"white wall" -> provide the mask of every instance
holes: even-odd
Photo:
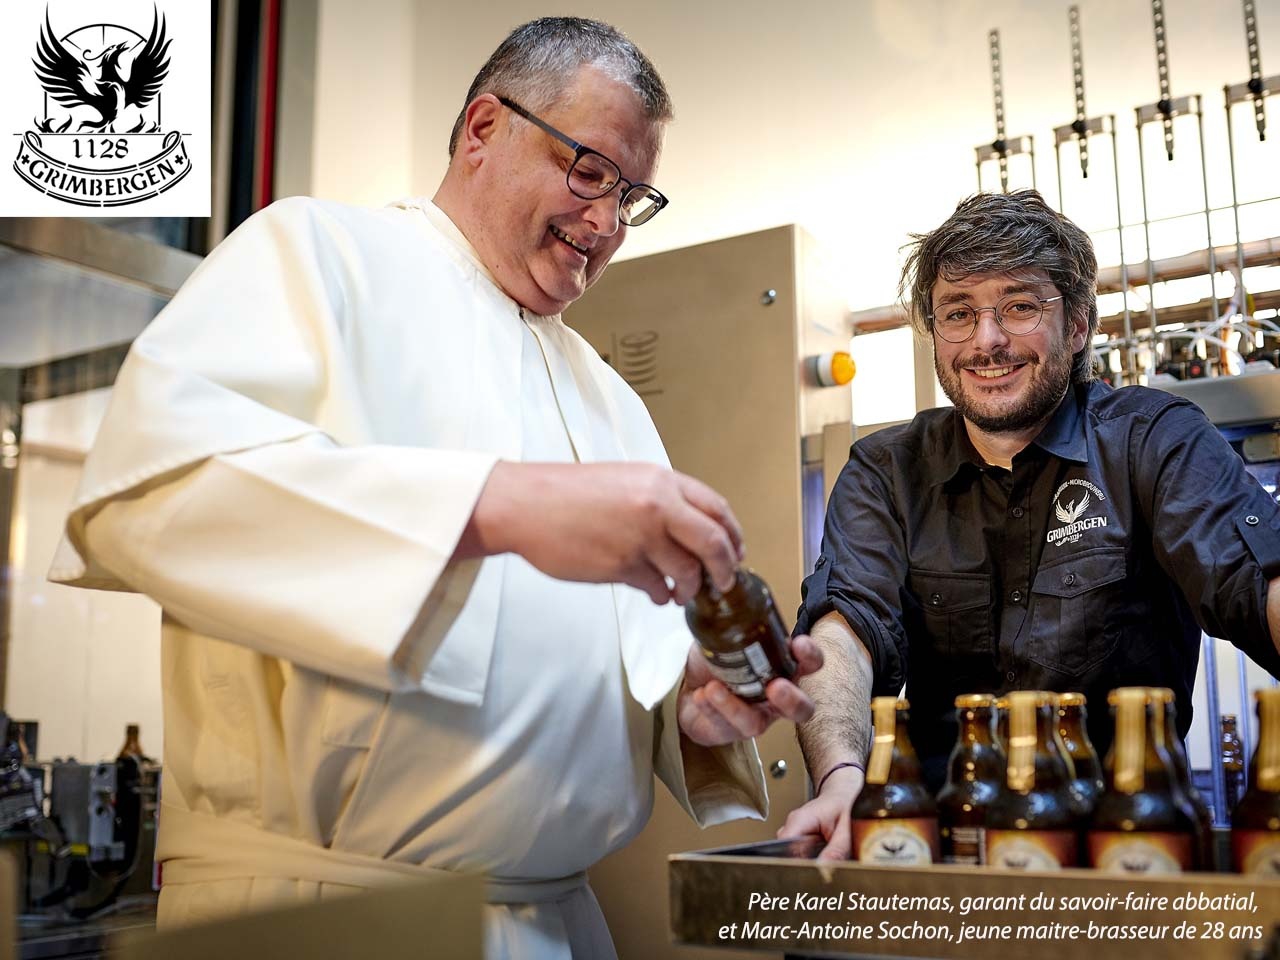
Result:
[[[415,91],[414,61],[421,52],[413,50],[415,5],[411,0],[321,0],[317,29],[315,101],[317,105],[313,133],[312,182],[309,194],[377,207],[395,198],[422,192],[411,185]]]
[[[45,578],[88,450],[106,406],[105,389],[26,405],[11,534],[12,588],[11,633],[5,699],[6,711],[15,718],[39,720],[39,760],[70,756],[88,763],[115,756],[123,742],[126,723],[140,723],[143,748],[154,758],[163,756],[160,685],[159,609],[151,600],[135,595],[82,590],[50,583]]]
[[[668,135],[658,184],[674,201],[655,223],[633,231],[621,256],[637,256],[789,222],[801,222],[844,264],[851,307],[874,307],[894,300],[900,248],[911,232],[929,229],[976,187],[972,147],[995,136],[986,31],[1001,30],[1009,134],[1036,134],[1040,187],[1056,201],[1051,129],[1074,119],[1066,4],[1031,0],[821,0],[622,3],[618,0],[583,0],[571,12],[607,20],[627,31],[654,60],[673,93],[677,115]],[[510,28],[534,16],[564,12],[530,0],[499,0],[484,4],[411,3],[406,0],[325,0],[320,15],[321,57],[315,192],[335,199],[379,203],[403,193],[432,194],[445,169],[447,135],[474,72]],[[1140,218],[1133,108],[1159,98],[1148,0],[1080,0],[1088,112],[1118,114],[1126,222]],[[1204,93],[1213,205],[1229,202],[1221,87],[1248,77],[1241,9],[1234,0],[1168,0],[1165,7],[1173,96]],[[1149,132],[1148,162],[1153,216],[1183,212],[1200,202],[1194,122],[1179,122],[1173,167],[1160,157],[1158,129]],[[1280,194],[1280,110],[1270,104],[1273,135],[1261,147],[1252,133],[1251,110],[1236,112],[1242,199]],[[1068,210],[1090,229],[1114,225],[1108,152],[1098,141],[1091,179],[1083,185],[1068,151]],[[1256,4],[1264,69],[1280,68],[1272,49],[1280,49],[1280,3]],[[1153,240],[1185,249],[1204,244],[1200,220],[1192,218],[1185,238],[1164,227]],[[1255,231],[1275,233],[1273,213]],[[1015,186],[1029,179],[1014,160]],[[1229,218],[1214,225],[1222,242]]]

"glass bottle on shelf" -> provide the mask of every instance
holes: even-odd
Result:
[[[1226,794],[1226,808],[1229,813],[1234,808],[1241,798],[1244,788],[1245,761],[1243,747],[1237,727],[1237,716],[1225,713],[1221,718],[1221,748]]]
[[[125,740],[117,756],[117,761],[129,757],[139,760],[145,760],[149,759],[144,752],[140,743],[140,725],[131,723],[126,725]]]

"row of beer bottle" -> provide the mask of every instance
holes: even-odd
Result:
[[[1011,692],[997,722],[997,700],[986,693],[956,698],[959,738],[951,757],[947,783],[935,801],[925,786],[906,729],[908,703],[896,698],[875,698],[872,705],[876,733],[864,787],[852,809],[853,858],[874,863],[912,865],[940,861],[1043,871],[1085,864],[1113,873],[1170,873],[1213,869],[1211,815],[1191,782],[1186,756],[1175,730],[1173,693],[1165,688],[1119,688],[1108,696],[1117,729],[1103,770],[1084,730],[1084,696],[1036,691]],[[1280,862],[1280,688],[1257,692],[1261,737],[1252,762],[1249,789],[1233,814],[1233,858],[1235,869],[1248,873],[1273,873]]]

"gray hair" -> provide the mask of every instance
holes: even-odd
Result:
[[[652,62],[622,32],[602,22],[574,17],[546,17],[518,26],[499,46],[476,75],[452,129],[448,152],[452,158],[461,134],[467,108],[480,94],[493,93],[508,97],[535,114],[551,106],[571,84],[582,66],[594,66],[635,91],[650,122],[665,123],[674,116],[668,91]]]
[[[1035,190],[1022,190],[1007,194],[979,193],[964,200],[941,226],[927,234],[914,234],[899,283],[899,297],[910,297],[909,314],[917,334],[928,337],[932,335],[931,301],[933,285],[940,278],[953,281],[978,273],[1010,273],[1022,270],[1042,270],[1062,295],[1066,320],[1088,313],[1088,330],[1084,347],[1073,356],[1071,383],[1087,382],[1093,378],[1092,342],[1099,320],[1096,298],[1097,260],[1088,234],[1057,211],[1051,208]]]

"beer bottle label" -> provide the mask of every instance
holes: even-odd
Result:
[[[1077,865],[1077,845],[1075,832],[1068,830],[1009,830],[988,828],[985,832],[986,838],[986,861],[988,865],[1008,869],[1034,871],[1056,871],[1063,867],[1073,867]]]
[[[1251,829],[1233,829],[1231,839],[1234,867],[1237,873],[1270,876],[1280,876],[1280,832]]]
[[[853,849],[858,862],[878,865],[909,866],[929,865],[937,860],[937,822],[935,818],[900,818],[896,819],[852,820]]]
[[[743,650],[728,652],[721,651],[712,653],[704,649],[713,675],[723,683],[736,695],[745,699],[763,699],[765,685],[773,676],[767,657],[758,643],[753,643]]]
[[[985,863],[984,856],[984,828],[973,825],[943,827],[943,835],[949,839],[947,852],[941,857],[944,863],[968,865],[980,865]]]
[[[1113,874],[1157,876],[1178,874],[1193,869],[1193,837],[1187,833],[1150,832],[1090,831],[1087,838],[1090,861],[1097,870]]]

